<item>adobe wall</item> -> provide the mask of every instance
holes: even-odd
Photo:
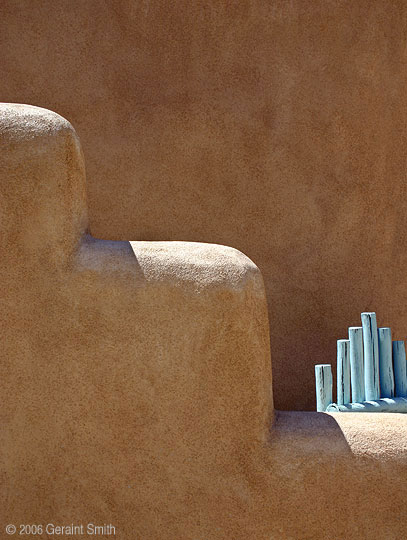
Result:
[[[0,101],[28,103],[54,110],[71,121],[80,136],[86,158],[91,234],[106,239],[205,241],[233,246],[248,255],[262,270],[268,295],[276,409],[314,409],[313,364],[335,360],[335,338],[344,337],[348,324],[357,324],[360,311],[377,310],[379,324],[391,325],[396,339],[404,339],[407,326],[407,288],[405,276],[407,249],[405,200],[407,80],[405,42],[407,5],[402,0],[316,1],[186,1],[2,0],[0,7]]]
[[[265,540],[406,538],[407,415],[399,414],[337,414],[273,411],[266,297],[261,274],[251,260],[233,248],[202,243],[164,242],[128,242],[97,240],[86,234],[85,170],[79,140],[69,123],[55,113],[32,106],[0,104],[1,297],[0,308],[2,346],[0,350],[0,478],[1,538],[34,524],[38,536],[73,538],[92,535],[97,525],[99,537],[126,540]]]

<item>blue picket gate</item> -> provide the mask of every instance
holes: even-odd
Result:
[[[392,341],[390,328],[377,328],[376,314],[372,312],[366,312],[361,314],[362,327],[349,327],[349,339],[341,339],[337,341],[337,401],[333,404],[333,391],[332,370],[330,364],[320,364],[315,366],[317,412],[390,412],[407,413],[407,361],[404,341]]]

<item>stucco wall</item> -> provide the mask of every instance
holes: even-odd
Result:
[[[0,536],[5,539],[8,525],[40,524],[44,532],[30,537],[76,539],[80,533],[53,534],[54,527],[109,525],[108,532],[97,537],[127,540],[252,540],[403,539],[407,537],[406,503],[407,493],[407,415],[398,414],[337,414],[273,411],[266,299],[261,273],[251,260],[233,248],[202,243],[164,242],[130,242],[95,240],[87,235],[84,164],[79,141],[69,122],[54,113],[32,106],[0,104],[0,283],[1,344],[0,353]]]
[[[80,137],[86,157],[91,232],[99,238],[143,240],[193,240],[231,245],[246,253],[262,270],[268,295],[276,408],[314,408],[313,364],[335,360],[335,338],[344,337],[348,324],[356,324],[361,310],[377,310],[380,324],[391,325],[398,340],[406,337],[407,319],[405,178],[406,174],[406,3],[402,0],[316,1],[204,1],[2,0],[0,7],[0,101],[25,102],[55,110],[73,123]]]

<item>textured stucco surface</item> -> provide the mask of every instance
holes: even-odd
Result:
[[[407,326],[406,247],[406,117],[407,105],[406,26],[407,6],[405,0],[249,0],[241,2],[216,1],[112,0],[1,0],[0,5],[0,100],[34,104],[57,111],[73,123],[82,141],[87,159],[89,214],[92,233],[101,239],[188,240],[234,246],[255,261],[264,276],[269,306],[276,407],[287,409],[315,409],[313,364],[335,360],[335,338],[346,337],[346,326],[357,324],[360,311],[377,311],[380,324],[392,326],[396,339],[405,339]]]
[[[87,232],[84,164],[77,136],[67,121],[51,112],[28,106],[0,105],[1,302],[0,397],[0,475],[1,539],[6,523],[114,524],[119,540],[267,540],[398,539],[407,537],[407,416],[398,414],[335,414],[274,411],[271,390],[269,335],[265,292],[261,274],[251,260],[233,248],[207,244],[176,242],[135,242],[95,240]]]

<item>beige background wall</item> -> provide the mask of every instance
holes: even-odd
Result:
[[[406,176],[407,84],[406,55],[407,5],[401,0],[315,1],[204,1],[2,0],[0,4],[0,101],[30,103],[54,110],[71,121],[80,136],[86,159],[91,230],[99,238],[143,240],[193,240],[233,245],[253,259],[262,271],[268,295],[276,408],[314,408],[313,364],[335,361],[335,339],[345,335],[348,324],[357,325],[360,310],[377,310],[379,324],[393,327],[395,339],[405,338],[407,329]]]

